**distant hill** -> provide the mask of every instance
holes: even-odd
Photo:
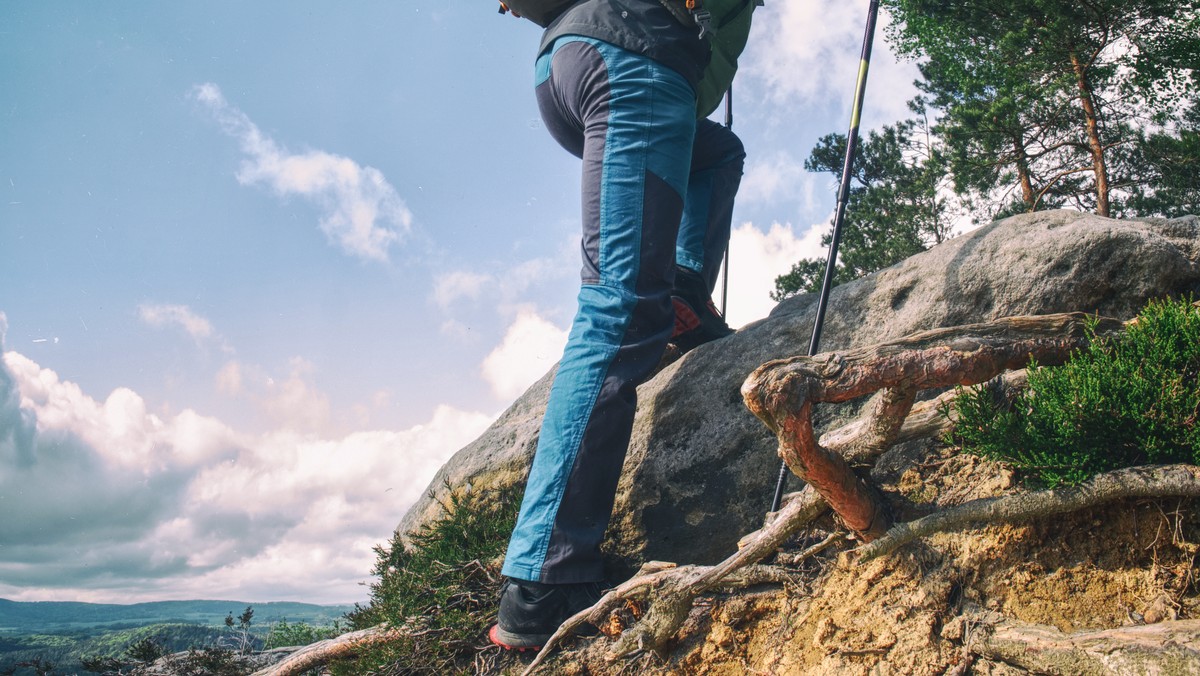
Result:
[[[107,625],[119,625],[127,627],[164,623],[182,623],[223,626],[225,617],[231,613],[236,617],[248,606],[254,607],[254,625],[262,626],[285,619],[291,623],[301,622],[321,626],[332,624],[354,607],[350,605],[327,606],[289,602],[258,603],[222,600],[167,601],[124,605],[69,602],[22,602],[0,599],[0,634],[4,635],[64,632],[91,629]]]

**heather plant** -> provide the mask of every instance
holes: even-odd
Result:
[[[1028,485],[1046,487],[1076,485],[1094,475],[1118,468],[1152,464],[1200,463],[1200,307],[1186,300],[1150,302],[1124,333],[1110,337],[1097,336],[1094,325],[1089,327],[1089,344],[1062,366],[1050,368],[1031,363],[1028,372],[1029,388],[1010,402],[999,401],[992,389],[962,390],[956,402],[959,418],[952,440],[967,451],[1011,464]]]
[[[443,504],[443,516],[409,536],[410,545],[396,535],[387,546],[375,547],[378,557],[374,573],[379,580],[370,585],[371,599],[366,607],[359,606],[346,616],[353,631],[384,623],[401,630],[401,638],[386,645],[370,649],[351,662],[330,665],[334,674],[389,673],[422,674],[474,673],[478,670],[479,648],[487,645],[485,631],[495,619],[501,560],[516,517],[520,496],[519,486],[500,489],[456,492]]]

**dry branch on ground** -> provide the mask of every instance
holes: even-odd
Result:
[[[1200,674],[1200,620],[1185,620],[1068,634],[1051,627],[1036,626],[1003,620],[987,626],[972,648],[973,652],[992,660],[1001,662],[1036,673],[1081,676],[1120,674]]]
[[[404,635],[404,630],[400,628],[392,628],[384,623],[367,629],[356,631],[309,645],[286,658],[280,662],[255,672],[252,676],[297,676],[333,661],[352,657],[365,648],[375,645],[385,644],[398,639]]]

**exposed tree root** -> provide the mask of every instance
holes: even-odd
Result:
[[[1059,364],[1086,341],[1086,314],[1073,313],[1033,317],[1014,317],[981,324],[924,332],[889,343],[840,354],[829,354],[767,362],[749,377],[741,390],[748,407],[778,435],[781,455],[790,468],[809,484],[759,530],[743,538],[738,552],[716,566],[646,567],[639,574],[563,624],[524,673],[535,671],[562,639],[585,623],[599,625],[626,600],[654,595],[651,604],[637,625],[626,630],[610,652],[614,658],[635,652],[662,649],[681,627],[697,595],[718,586],[737,586],[762,580],[745,571],[771,568],[747,568],[777,550],[787,538],[821,514],[827,506],[833,506],[845,523],[867,540],[883,536],[889,525],[876,490],[851,470],[850,463],[869,465],[897,441],[938,434],[949,424],[940,409],[954,398],[953,391],[914,407],[915,396],[920,389],[982,383],[1008,370],[1023,368],[1032,357],[1045,364]],[[816,439],[811,420],[812,406],[819,402],[842,402],[878,391],[863,419]],[[1120,330],[1120,322],[1104,319],[1096,327],[1100,334]],[[1013,375],[1001,382],[1004,388],[1019,387],[1024,375]]]
[[[957,418],[954,402],[958,394],[957,390],[948,390],[935,398],[914,404],[908,414],[894,440],[893,445],[917,439],[939,438],[951,430]],[[862,435],[867,434],[867,418],[861,418],[840,428],[824,433],[819,442],[822,447],[842,454],[853,465],[870,466],[883,451],[876,452],[877,446],[869,445],[859,440]],[[1016,393],[1027,388],[1027,373],[1025,369],[1005,372],[995,379],[975,387],[987,386],[995,389],[998,397],[1011,399]]]
[[[1087,314],[1072,313],[1042,316],[1012,317],[985,323],[922,332],[891,342],[850,351],[770,361],[753,371],[741,388],[747,407],[778,435],[780,455],[791,470],[822,495],[847,526],[869,541],[883,535],[891,524],[876,491],[851,470],[845,456],[874,458],[895,443],[920,389],[979,384],[1007,371],[1024,367],[1032,357],[1044,364],[1060,364],[1087,341]],[[836,448],[828,448],[816,440],[811,418],[813,406],[821,402],[843,402],[879,391],[863,422],[849,434],[830,439]],[[1099,319],[1096,328],[1099,333],[1120,331],[1122,323],[1111,319]]]
[[[645,565],[634,577],[610,591],[594,605],[569,618],[553,635],[524,673],[529,675],[540,666],[562,640],[584,624],[602,625],[611,612],[623,606],[628,600],[647,597],[653,592],[653,601],[638,625],[625,631],[609,653],[613,659],[639,651],[660,651],[682,626],[696,596],[715,588],[739,588],[767,582],[783,582],[791,579],[788,570],[773,566],[752,565],[773,552],[794,533],[820,515],[827,508],[824,502],[811,488],[793,495],[766,527],[742,540],[746,543],[737,553],[715,566],[676,566],[670,563],[652,562]],[[796,555],[788,562],[792,565],[821,551],[835,542],[840,536],[834,535]]]
[[[569,618],[553,635],[524,673],[529,674],[536,670],[563,640],[584,624],[602,625],[611,612],[624,606],[628,601],[649,598],[653,593],[653,600],[636,626],[624,631],[608,656],[612,660],[637,652],[660,651],[682,625],[691,609],[693,599],[702,592],[714,588],[739,588],[771,582],[782,583],[793,579],[784,567],[748,565],[726,575],[716,583],[704,585],[714,567],[692,565],[679,567],[669,563],[649,562],[631,579],[605,594],[596,604]]]
[[[1200,620],[1186,620],[1069,634],[1065,634],[1054,628],[1021,624],[1005,620],[992,626],[979,637],[972,651],[987,658],[1041,674],[1057,674],[1073,676],[1124,674],[1200,674]]]
[[[385,644],[398,639],[404,635],[404,630],[397,628],[392,628],[385,624],[381,624],[374,627],[344,634],[340,636],[311,644],[299,650],[280,662],[255,672],[251,676],[298,676],[310,670],[336,660],[352,657],[361,650],[371,646]]]
[[[1192,465],[1170,465],[1120,469],[1093,477],[1080,486],[1016,494],[976,500],[943,510],[912,522],[896,524],[885,536],[859,548],[859,560],[864,561],[889,553],[918,538],[979,523],[1010,523],[1095,507],[1108,502],[1130,498],[1200,497],[1200,467]]]

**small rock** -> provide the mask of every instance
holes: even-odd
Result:
[[[1166,594],[1161,594],[1146,607],[1142,613],[1145,624],[1153,624],[1168,620],[1177,620],[1177,613],[1171,600]]]

